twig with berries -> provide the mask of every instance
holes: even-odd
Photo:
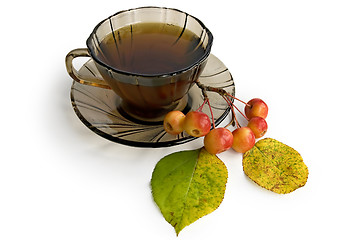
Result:
[[[252,148],[255,143],[255,139],[264,136],[268,128],[267,123],[265,120],[268,114],[268,106],[264,101],[258,98],[255,98],[247,102],[247,103],[232,95],[223,89],[204,85],[198,81],[196,81],[197,86],[201,89],[204,101],[200,107],[195,111],[188,112],[185,116],[181,111],[172,111],[167,114],[164,119],[164,127],[167,132],[171,134],[177,135],[183,131],[185,131],[190,135],[196,137],[200,137],[204,136],[204,145],[206,150],[212,154],[217,154],[227,150],[232,147],[236,152],[244,153]],[[216,128],[212,110],[207,92],[216,92],[226,101],[230,108],[232,113],[232,121],[224,127]],[[240,113],[248,122],[247,126],[242,127],[237,119],[236,111]],[[209,107],[211,115],[212,121],[209,119],[208,115],[202,112],[203,108],[206,103]],[[234,104],[234,99],[244,104],[245,104],[244,113]],[[227,129],[231,124],[237,128],[232,132]],[[212,122],[213,128],[211,131],[211,123]]]

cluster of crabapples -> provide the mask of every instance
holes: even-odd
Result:
[[[254,146],[256,139],[262,137],[266,133],[268,126],[265,120],[268,113],[268,106],[264,101],[258,98],[254,98],[245,104],[244,114],[242,114],[248,121],[247,126],[241,127],[236,119],[235,120],[237,127],[233,132],[224,127],[215,128],[213,118],[213,128],[211,131],[211,121],[207,114],[206,114],[200,110],[188,112],[185,116],[181,111],[172,111],[167,114],[164,119],[164,130],[170,134],[177,135],[184,131],[185,131],[190,135],[194,137],[204,137],[204,146],[207,151],[212,154],[217,154],[232,148],[237,152],[244,153],[249,150]],[[233,103],[231,107],[234,115]]]

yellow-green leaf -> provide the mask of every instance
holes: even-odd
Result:
[[[153,197],[156,203],[159,207],[164,217],[174,228],[177,235],[185,227],[202,217],[214,211],[219,206],[223,199],[228,176],[228,172],[223,162],[215,155],[208,153],[204,148],[196,150],[176,152],[161,159],[157,164],[152,175],[151,184]]]
[[[306,184],[308,176],[308,169],[299,153],[292,148],[274,139],[266,138],[257,142],[253,148],[244,154],[243,161],[243,169],[246,175],[260,186],[277,193],[283,194],[291,192]]]

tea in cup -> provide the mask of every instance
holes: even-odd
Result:
[[[161,120],[166,113],[176,108],[183,108],[187,100],[187,94],[189,90],[197,80],[205,66],[212,46],[213,36],[200,20],[184,12],[175,9],[156,7],[143,7],[119,12],[100,22],[93,30],[86,42],[87,48],[81,48],[70,51],[66,57],[66,67],[70,76],[79,83],[110,89],[116,93],[121,99],[119,108],[132,117],[147,121]],[[81,76],[72,63],[74,58],[83,56],[91,57],[103,79],[99,79]]]

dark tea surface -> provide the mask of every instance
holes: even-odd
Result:
[[[178,71],[186,68],[192,65],[196,62],[201,59],[206,50],[201,46],[199,37],[190,31],[177,26],[160,23],[139,23],[134,25],[129,26],[119,29],[108,35],[100,42],[100,48],[102,52],[97,57],[110,66],[116,69],[127,72],[136,74],[155,75],[159,75]]]

